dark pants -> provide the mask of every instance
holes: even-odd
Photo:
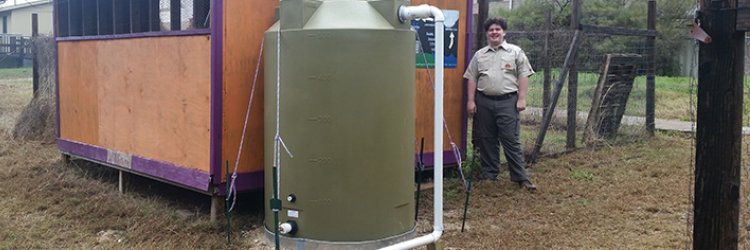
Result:
[[[479,149],[482,171],[482,178],[495,179],[500,172],[499,165],[499,145],[502,144],[504,153],[509,167],[511,181],[518,182],[528,180],[528,173],[525,167],[520,139],[520,124],[519,113],[516,108],[517,95],[504,96],[501,98],[486,96],[478,92],[475,99],[477,107],[477,112],[474,116],[474,147]]]

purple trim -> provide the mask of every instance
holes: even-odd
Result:
[[[453,151],[448,150],[450,151],[443,151],[443,153],[444,165],[451,164],[457,164],[458,162],[453,152]],[[432,169],[434,164],[434,153],[425,153],[424,156],[424,164],[426,167],[426,169]]]
[[[236,189],[238,192],[260,190],[264,188],[264,171],[256,171],[258,172],[246,173],[238,173],[237,178],[235,182]],[[218,186],[219,194],[222,196],[226,195],[226,182],[222,183]]]
[[[104,162],[106,162],[107,158],[107,150],[103,148],[92,145],[71,141],[63,139],[57,139],[57,144],[60,150],[61,151],[70,154],[87,158],[93,160]]]
[[[137,156],[132,156],[131,169],[132,171],[167,180],[193,188],[203,191],[209,191],[210,179],[210,175],[197,169],[186,168],[170,163],[153,160]]]
[[[222,132],[223,100],[222,96],[223,92],[223,32],[223,0],[215,0],[211,2],[211,9],[215,11],[211,15],[211,86],[211,115],[211,119],[210,132],[211,136],[210,145],[210,174],[213,178],[213,185],[218,186],[222,181],[221,175],[222,171]]]
[[[55,61],[55,101],[56,107],[55,105],[56,111],[56,138],[60,138],[61,131],[60,130],[60,106],[59,83],[60,85],[59,78],[59,63],[58,44],[56,40],[55,43],[54,49],[55,57],[54,55]],[[55,0],[53,3],[53,38],[57,40],[58,30],[58,15],[57,8],[59,0]]]
[[[210,175],[202,171],[177,165],[170,163],[146,158],[134,155],[131,158],[131,164],[130,168],[108,163],[107,158],[108,154],[108,150],[98,146],[71,141],[63,139],[58,139],[57,144],[61,151],[68,154],[85,159],[94,161],[117,168],[117,169],[163,180],[205,192],[209,191],[210,183]]]
[[[185,36],[202,35],[206,35],[211,34],[211,29],[194,29],[192,30],[170,31],[159,31],[138,33],[122,34],[103,35],[89,36],[82,36],[60,37],[56,37],[56,41],[71,41],[94,40],[108,40],[121,39],[138,38],[153,37],[176,36]]]
[[[467,0],[467,8],[466,37],[464,61],[464,70],[467,68],[470,61],[473,56],[472,50],[473,38],[473,32],[472,28],[473,24],[473,9],[474,7],[473,0]],[[468,100],[468,96],[467,89],[464,87],[463,90],[462,115],[463,122],[462,122],[461,155],[464,158],[466,158],[468,149],[468,113],[466,109],[466,104]],[[464,80],[464,85],[463,86],[467,86],[466,80]]]

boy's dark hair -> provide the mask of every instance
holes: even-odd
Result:
[[[498,17],[492,17],[494,18],[490,18],[485,21],[483,26],[485,32],[489,30],[490,26],[494,24],[497,25],[499,25],[503,30],[507,30],[507,22],[505,19]]]

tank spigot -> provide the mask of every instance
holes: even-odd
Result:
[[[290,234],[292,235],[296,233],[298,227],[296,222],[291,220],[289,221],[288,221],[279,225],[279,232],[284,235]]]
[[[292,203],[296,201],[296,196],[293,194],[289,194],[287,197],[287,201],[289,202],[293,202]]]

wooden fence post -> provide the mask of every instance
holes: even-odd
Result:
[[[572,56],[569,72],[568,90],[567,121],[566,148],[571,149],[576,147],[575,142],[576,135],[577,101],[578,73],[576,63],[577,53],[573,53]],[[580,0],[572,0],[571,27],[572,30],[578,30],[579,26],[580,8]]]
[[[32,54],[32,64],[33,86],[33,94],[36,95],[39,87],[39,72],[38,54],[37,52],[39,48],[37,40],[38,36],[38,17],[37,13],[32,13],[32,38],[30,41],[31,50]]]
[[[647,52],[646,59],[646,73],[647,77],[646,90],[646,130],[650,136],[654,136],[655,128],[655,42],[656,36],[647,36],[646,41]],[[648,30],[656,30],[656,0],[649,0],[648,5],[648,21],[647,26]]]
[[[543,109],[545,114],[549,108],[550,104],[551,86],[551,71],[552,59],[550,53],[549,44],[552,30],[551,23],[551,9],[548,9],[545,14],[545,34],[543,56],[544,54],[544,70],[543,74],[544,78],[543,83]]]
[[[9,52],[8,56],[10,60],[14,60],[12,59],[17,58],[20,53],[19,52],[17,48],[17,37],[13,36],[12,36],[10,37],[9,38]]]

